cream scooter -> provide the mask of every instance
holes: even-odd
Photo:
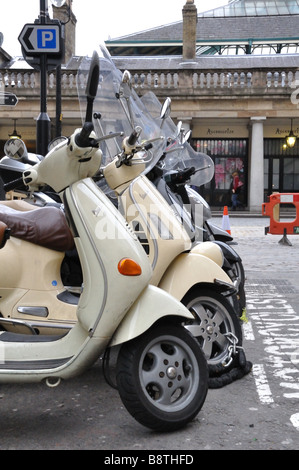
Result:
[[[163,151],[164,142],[154,139],[162,131],[149,114],[138,97],[130,89],[130,78],[128,73],[121,74],[114,66],[108,56],[101,60],[101,79],[96,100],[96,107],[102,117],[95,122],[95,129],[99,136],[121,130],[126,136],[135,125],[135,139],[131,137],[123,140],[114,139],[104,142],[102,150],[105,156],[112,159],[102,168],[106,184],[117,196],[119,209],[140,240],[148,256],[153,268],[152,283],[170,293],[187,306],[197,316],[199,328],[197,332],[199,341],[207,359],[210,372],[223,370],[227,367],[233,367],[232,342],[237,348],[242,346],[242,331],[236,314],[231,304],[226,297],[236,292],[235,286],[222,268],[223,259],[221,249],[211,242],[199,243],[193,246],[189,236],[173,210],[145,175],[154,165]],[[152,138],[152,148],[143,145],[142,141],[149,142]],[[155,126],[159,131],[154,134]],[[118,156],[113,158],[118,150]]]
[[[143,425],[161,431],[178,429],[194,418],[203,405],[207,391],[207,372],[206,361],[198,343],[182,323],[192,322],[194,316],[179,302],[162,290],[150,285],[152,271],[148,258],[137,239],[117,210],[90,178],[99,169],[102,153],[92,132],[92,107],[99,81],[99,69],[98,56],[94,53],[90,66],[90,71],[86,89],[87,95],[86,121],[82,129],[77,129],[71,137],[51,151],[41,162],[24,172],[23,179],[32,191],[48,183],[61,197],[83,270],[83,288],[76,308],[77,322],[66,334],[57,336],[23,334],[5,331],[0,331],[0,383],[46,382],[50,386],[58,385],[61,380],[72,378],[87,369],[107,347],[120,347],[117,364],[117,384],[122,401],[130,413]],[[1,263],[0,286],[0,311],[9,303],[11,308],[32,289],[36,294],[31,299],[31,304],[35,301],[38,307],[51,289],[56,290],[55,279],[38,279],[40,265],[49,262],[48,269],[52,271],[51,249],[9,236],[9,216],[6,224],[2,221],[0,225],[0,239],[1,253],[10,250],[12,265]],[[16,271],[13,259],[27,250],[30,254],[27,265]],[[43,230],[37,217],[34,224],[38,229]],[[25,222],[27,212],[23,211],[23,218]],[[38,289],[33,285],[38,281]],[[39,209],[33,211],[38,215]]]

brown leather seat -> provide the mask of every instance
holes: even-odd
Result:
[[[65,252],[74,248],[74,239],[66,220],[65,216],[59,208],[53,207],[44,207],[27,211],[22,211],[14,209],[6,205],[0,204],[0,221],[9,227],[11,236],[55,250]]]

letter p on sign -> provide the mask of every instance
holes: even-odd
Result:
[[[37,32],[37,45],[39,49],[56,49],[56,30],[52,29],[39,29]]]

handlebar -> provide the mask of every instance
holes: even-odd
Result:
[[[127,140],[127,144],[131,147],[135,146],[136,143],[141,132],[141,128],[140,127],[136,127],[132,132],[130,136],[129,136]]]
[[[75,142],[77,146],[83,148],[87,147],[91,147],[92,145],[92,139],[88,138],[93,130],[93,123],[91,122],[85,122],[80,132],[81,133],[76,134],[75,138]]]
[[[20,177],[16,179],[4,184],[3,187],[6,193],[16,188],[20,185],[24,185],[23,179],[24,178]]]
[[[165,180],[167,183],[171,183],[180,184],[185,183],[195,172],[195,167],[191,167],[183,170],[179,170],[174,173],[170,173],[165,175]]]
[[[91,147],[97,147],[98,143],[94,139],[90,139],[90,135],[94,128],[92,120],[93,112],[93,105],[95,97],[96,97],[99,80],[100,69],[99,64],[99,59],[98,55],[95,50],[92,56],[90,68],[85,92],[87,101],[86,113],[85,118],[85,122],[80,132],[75,137],[75,142],[77,146],[82,148]]]

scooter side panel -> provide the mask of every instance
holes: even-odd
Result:
[[[66,191],[67,201],[72,214],[79,237],[76,238],[76,244],[81,262],[83,274],[83,289],[78,306],[78,320],[91,334],[109,338],[132,304],[132,299],[136,298],[149,281],[152,273],[146,254],[123,218],[114,206],[90,179],[86,179],[71,186],[70,190]],[[138,276],[122,276],[118,269],[118,262],[125,257],[137,260],[142,269],[142,274]]]
[[[182,304],[171,296],[166,292],[150,284],[142,293],[132,306],[115,333],[110,344],[111,346],[115,346],[138,336],[151,327],[156,321],[165,316],[169,316],[171,315],[178,316],[192,320],[194,317]]]
[[[58,339],[49,336],[46,341],[38,335],[26,335],[26,341],[22,340],[22,335],[17,334],[12,337],[10,333],[0,332],[0,382],[10,383],[25,382],[39,382],[45,379],[53,377],[55,382],[61,379],[67,379],[77,375],[96,360],[104,349],[108,341],[107,339],[102,339],[90,338],[87,332],[78,323],[66,335]],[[6,335],[10,335],[8,341],[5,340]]]
[[[45,248],[23,240],[11,237],[6,244],[4,248],[0,250],[0,264],[1,268],[0,275],[0,283],[1,287],[39,290],[43,291],[60,289],[63,287],[60,275],[60,268],[64,255],[63,253]]]
[[[206,257],[196,253],[189,252],[189,253],[180,254],[168,268],[161,280],[159,284],[159,287],[174,296],[176,299],[181,300],[184,296],[194,285],[202,283],[214,285],[216,279],[232,286],[232,282],[225,272],[212,260]]]

